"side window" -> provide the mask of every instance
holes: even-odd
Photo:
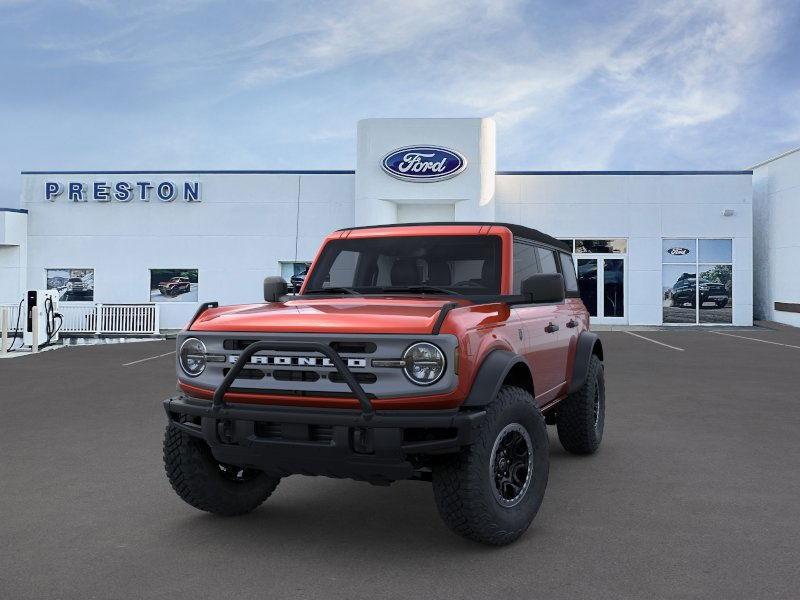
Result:
[[[559,272],[557,266],[555,252],[541,247],[536,247],[537,252],[541,268],[541,272],[547,274]]]
[[[513,293],[518,295],[521,291],[521,282],[526,278],[534,274],[541,272],[539,265],[535,246],[523,242],[515,241],[513,247],[513,260],[514,264],[513,281]]]
[[[565,288],[567,292],[578,292],[579,290],[576,276],[572,259],[567,253],[560,253],[561,265],[565,283]]]

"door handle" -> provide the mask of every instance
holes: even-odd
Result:
[[[546,333],[553,333],[559,330],[559,326],[554,324],[555,323],[550,322],[544,329]]]
[[[570,319],[566,324],[566,325],[568,328],[572,328],[577,327],[579,323],[575,320],[574,319]]]

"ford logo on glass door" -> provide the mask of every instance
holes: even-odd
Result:
[[[687,255],[691,252],[689,249],[681,247],[673,247],[668,249],[667,248],[667,253],[674,256],[682,256]]]
[[[386,155],[382,161],[382,168],[390,175],[401,180],[423,182],[432,182],[444,180],[458,175],[466,168],[467,162],[465,157],[456,151],[441,147],[419,145],[421,146],[410,146],[397,149]]]

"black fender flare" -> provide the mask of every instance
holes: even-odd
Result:
[[[524,364],[526,369],[530,368],[522,356],[503,349],[495,349],[489,353],[482,363],[474,380],[469,395],[461,406],[468,407],[482,407],[488,405],[494,400],[510,370],[519,363]]]
[[[583,331],[579,336],[575,351],[572,374],[569,387],[568,393],[573,393],[579,390],[583,385],[587,375],[590,357],[596,353],[602,362],[603,358],[603,351],[602,344],[597,334],[587,331]]]

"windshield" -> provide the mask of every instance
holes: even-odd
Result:
[[[324,248],[306,284],[305,293],[325,293],[328,289],[332,293],[455,293],[467,295],[496,295],[500,293],[501,255],[501,242],[498,236],[411,236],[336,240],[329,242]]]

